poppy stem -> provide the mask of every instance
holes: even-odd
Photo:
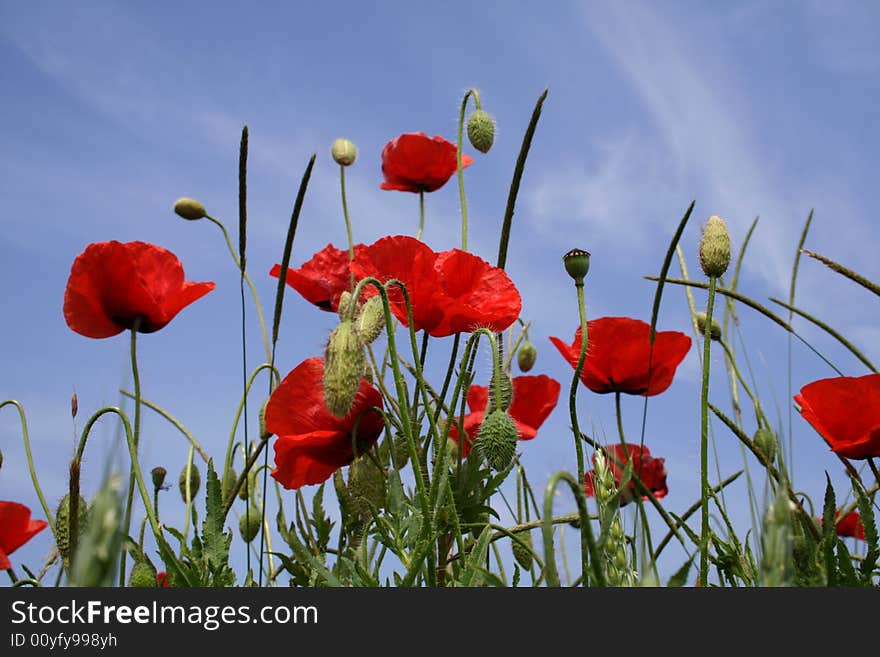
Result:
[[[717,280],[716,276],[710,276],[706,316],[706,324],[707,329],[704,334],[703,366],[701,392],[701,433],[700,452],[701,474],[701,523],[700,546],[700,582],[703,587],[708,586],[708,575],[709,509],[709,497],[711,493],[708,480],[708,403],[709,381],[711,349],[711,332],[708,328],[712,326],[712,319]]]
[[[425,217],[424,190],[419,190],[419,199],[420,215],[419,226],[416,237],[417,240],[421,241],[424,227]]]
[[[141,391],[136,349],[137,341],[137,334],[141,321],[139,317],[134,320],[131,330],[130,353],[135,401],[135,408],[132,443],[135,456],[139,445],[141,405]],[[131,466],[126,504],[122,530],[124,536],[128,536],[131,522],[131,515],[136,475],[135,474],[136,464],[133,457]],[[123,549],[120,560],[119,586],[125,586],[126,578],[125,579],[127,551]]]
[[[581,331],[581,346],[579,358],[575,368],[570,389],[569,400],[569,407],[577,461],[577,480],[583,487],[585,476],[585,470],[583,448],[581,444],[579,425],[577,415],[576,400],[580,375],[583,370],[588,346],[588,327],[586,318],[583,288],[583,279],[575,280]],[[588,555],[587,548],[593,542],[586,517],[581,524],[581,543],[583,580],[585,587],[587,583]]]
[[[341,195],[343,213],[346,227],[349,250],[349,261],[354,261],[354,246],[353,237],[347,201],[345,181],[345,166],[340,165],[340,173]],[[353,290],[354,284],[354,274],[351,272],[351,285]]]
[[[478,91],[470,87],[464,95],[461,105],[457,135],[457,149],[456,153],[457,165],[457,177],[459,185],[459,192],[461,208],[462,222],[462,250],[467,252],[467,243],[468,221],[466,198],[464,188],[462,158],[462,147],[465,113],[469,96],[473,96],[476,108],[481,109],[481,104]]]

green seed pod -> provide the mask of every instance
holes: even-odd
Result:
[[[252,468],[249,472],[244,485],[239,489],[238,494],[239,499],[244,500],[248,500],[252,495],[256,487],[256,469]]]
[[[331,154],[335,162],[343,166],[349,166],[355,162],[357,155],[357,149],[353,142],[345,138],[338,138],[333,143],[331,147]]]
[[[55,526],[55,537],[57,546],[65,567],[69,566],[70,538],[70,502],[69,495],[65,495],[60,502],[56,511]],[[77,533],[78,537],[82,537],[86,527],[88,515],[88,506],[84,499],[80,496],[79,500],[78,529]]]
[[[563,256],[563,260],[565,268],[568,274],[574,279],[576,283],[582,283],[590,268],[590,253],[580,249],[573,249]]]
[[[136,563],[130,572],[128,586],[136,588],[158,588],[157,572],[154,566],[148,561],[144,559]]]
[[[514,458],[518,437],[518,432],[515,422],[505,411],[495,410],[484,417],[475,443],[475,447],[490,466],[497,471],[502,471],[509,467]]]
[[[489,383],[488,390],[487,413],[491,413],[496,409],[495,402],[496,398],[495,389],[498,385],[501,399],[501,410],[506,411],[510,406],[512,399],[512,381],[510,377],[507,373],[502,371],[500,378],[500,384],[496,382],[494,371]]]
[[[384,508],[386,494],[384,473],[367,457],[362,457],[355,460],[350,467],[348,488],[355,508],[360,515],[370,517],[370,505],[378,509]]]
[[[518,542],[512,540],[512,551],[515,559],[522,568],[527,570],[531,568],[533,558],[532,553]],[[533,544],[531,538],[531,533],[527,531],[515,535],[519,538],[531,548]]]
[[[534,344],[533,344],[527,338],[519,348],[517,354],[517,361],[520,372],[527,373],[534,367],[537,356],[537,350]]]
[[[175,213],[184,219],[189,220],[198,220],[207,216],[206,207],[197,200],[189,198],[181,198],[176,201],[174,208]]]
[[[773,431],[765,427],[760,427],[754,435],[753,440],[756,446],[765,457],[769,463],[773,463],[777,454],[778,446],[778,441]]]
[[[158,466],[151,470],[151,476],[154,489],[159,489],[163,486],[167,473],[166,468]]]
[[[367,300],[360,310],[358,316],[356,329],[363,345],[370,344],[378,338],[385,326],[385,319],[383,302],[380,296],[376,295]]]
[[[350,412],[360,384],[360,380],[366,364],[366,356],[357,331],[351,320],[343,320],[331,334],[325,352],[323,381],[325,402],[329,411],[338,417],[344,417]]]
[[[715,317],[713,317],[711,326],[710,339],[716,341],[720,341],[722,333],[720,324],[718,322]],[[706,329],[706,320],[707,316],[705,312],[698,312],[696,315],[697,326],[701,334],[705,335]]]
[[[191,467],[189,482],[191,499],[195,499],[199,490],[201,481],[199,471],[194,462]],[[187,502],[186,480],[187,466],[184,467],[179,476],[179,488],[181,496],[184,502]]]
[[[239,529],[240,535],[245,543],[250,543],[259,533],[261,525],[261,520],[260,511],[254,505],[250,504],[247,513],[243,513],[239,519]]]
[[[723,275],[729,266],[731,255],[731,249],[730,236],[724,220],[714,214],[709,219],[704,227],[699,249],[699,253],[701,266],[706,276],[719,277]]]
[[[495,124],[493,119],[490,114],[481,109],[477,109],[469,117],[467,123],[467,132],[469,140],[473,147],[484,154],[490,150],[494,142],[495,128]]]

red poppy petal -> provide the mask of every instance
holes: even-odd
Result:
[[[520,376],[512,378],[513,390],[512,400],[508,412],[516,422],[532,429],[532,437],[554,409],[557,404],[561,386],[559,382],[545,375],[537,376]],[[529,439],[524,437],[521,431],[521,439]]]
[[[471,385],[466,398],[468,406],[472,412],[484,412],[488,404],[488,386]]]
[[[467,436],[467,439],[462,446],[462,458],[467,458],[476,440],[478,432],[484,416],[483,411],[466,414],[464,420],[464,430]],[[449,438],[459,443],[460,434],[458,429],[457,420],[450,425]]]
[[[351,461],[351,445],[346,445],[347,435],[337,431],[315,431],[307,434],[292,436],[282,436],[277,439],[274,446],[276,467],[270,474],[287,489],[297,489],[305,485],[318,484],[324,482],[337,470]]]
[[[172,320],[181,310],[201,298],[215,289],[215,283],[211,282],[192,282],[186,281],[177,296],[171,300],[163,307],[165,318],[165,322],[160,326],[153,328],[157,330]]]
[[[26,506],[12,501],[0,501],[0,570],[10,568],[8,556],[31,539],[35,535],[44,529],[48,523],[43,520],[31,520],[31,510]]]
[[[431,192],[441,188],[457,170],[456,146],[439,135],[432,138],[421,132],[403,134],[388,142],[382,150],[382,169],[384,180],[380,185],[381,189],[415,192]],[[468,166],[474,161],[468,155],[462,153],[462,169]]]
[[[330,243],[298,269],[288,268],[285,282],[311,303],[326,311],[336,312],[342,292],[350,289],[351,281],[349,251],[336,248]],[[277,264],[270,271],[270,275],[277,278],[280,274],[281,265]],[[356,253],[365,247],[359,244],[354,247]]]

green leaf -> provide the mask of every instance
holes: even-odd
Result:
[[[826,471],[826,487],[823,510],[822,535],[819,548],[823,557],[828,586],[838,586],[838,571],[836,563],[835,548],[837,538],[835,530],[836,518],[836,497],[829,477]]]
[[[486,526],[481,533],[474,547],[468,557],[459,581],[459,585],[465,587],[477,586],[476,581],[484,567],[492,532],[491,527]]]
[[[320,551],[325,551],[329,542],[332,529],[334,524],[327,516],[323,506],[324,483],[318,489],[313,497],[313,516],[309,521],[315,530],[317,546]]]
[[[869,586],[872,584],[873,571],[880,555],[880,548],[878,548],[878,532],[874,516],[871,500],[859,483],[851,477],[853,489],[857,497],[859,512],[864,529],[865,538],[868,548],[860,567],[861,584]]]
[[[670,578],[667,584],[667,587],[672,588],[678,588],[684,586],[687,580],[695,555],[689,558]]]
[[[851,587],[855,587],[859,585],[859,579],[853,566],[851,556],[843,540],[838,539],[837,546],[837,561],[842,578],[841,585]]]
[[[231,585],[234,581],[234,575],[228,565],[229,549],[232,539],[232,531],[225,532],[225,507],[222,494],[222,485],[213,466],[213,461],[209,459],[206,490],[206,517],[202,527],[202,533],[204,556],[208,570],[213,575],[214,585]]]

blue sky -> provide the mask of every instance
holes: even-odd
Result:
[[[237,210],[237,147],[242,124],[250,126],[249,264],[261,297],[270,306],[275,284],[265,273],[279,259],[298,180],[312,152],[318,156],[291,261],[297,266],[329,242],[344,244],[337,169],[328,154],[332,139],[345,135],[359,146],[359,160],[346,174],[356,240],[369,243],[383,235],[416,232],[419,205],[414,194],[379,191],[381,146],[400,133],[420,130],[454,139],[461,95],[475,85],[498,124],[495,148],[466,171],[472,250],[494,262],[510,176],[534,102],[545,87],[550,88],[519,196],[507,269],[519,288],[539,356],[536,369],[568,384],[571,371],[546,338],[552,334],[570,340],[578,320],[574,292],[559,257],[574,246],[594,253],[586,291],[589,316],[626,315],[648,320],[654,287],[641,277],[657,273],[674,226],[692,199],[698,203],[683,243],[694,276],[699,226],[711,214],[723,215],[738,246],[754,216],[761,216],[744,268],[740,288],[752,297],[786,296],[797,239],[810,208],[816,212],[807,246],[878,280],[878,135],[875,112],[880,91],[880,49],[875,38],[880,11],[874,3],[764,2],[721,3],[561,2],[543,8],[527,2],[346,4],[266,3],[245,8],[219,3],[0,2],[0,141],[0,189],[4,203],[0,264],[4,303],[0,397],[19,399],[27,409],[40,474],[51,506],[63,495],[72,431],[68,408],[72,389],[79,395],[80,425],[93,410],[118,401],[117,390],[129,374],[125,337],[91,341],[68,330],[60,311],[71,261],[91,241],[139,239],[161,244],[182,258],[189,280],[215,280],[218,289],[183,312],[167,329],[139,341],[144,396],[178,415],[217,459],[222,454],[240,389],[238,278],[218,231],[206,222],[184,223],[170,209],[179,196],[194,196],[234,229]],[[647,443],[669,470],[668,509],[682,511],[698,497],[698,351],[693,348],[669,391],[649,402]],[[870,358],[880,359],[880,311],[869,294],[805,258],[796,292],[799,304],[852,338]],[[788,427],[787,338],[769,322],[743,309],[741,331],[763,400]],[[282,327],[278,364],[284,372],[321,351],[334,317],[314,310],[291,290]],[[534,484],[541,486],[556,469],[575,469],[566,409],[561,405],[522,454]],[[819,500],[827,468],[842,486],[839,465],[811,427],[794,416],[796,488]],[[0,497],[39,506],[28,482],[16,414],[0,413]],[[427,198],[426,241],[437,250],[459,245],[458,193],[453,181]],[[179,471],[186,446],[169,425],[149,413],[144,420],[142,462]],[[614,436],[613,399],[580,390],[581,423]],[[112,428],[99,429],[87,451],[86,487],[94,489],[107,456],[118,455]],[[861,364],[802,321],[797,328],[849,375],[866,374]],[[833,373],[802,346],[794,344],[793,389]],[[690,331],[682,290],[669,287],[661,314],[660,329]],[[728,433],[718,431],[718,450],[724,474],[741,468],[740,450]],[[744,485],[736,484],[727,497],[744,532],[748,525]],[[638,434],[643,400],[630,398],[623,405],[628,432]],[[713,397],[729,409],[720,355],[714,355]],[[18,554],[35,563],[50,545],[46,534]],[[429,356],[437,370],[444,365],[448,346],[441,342]],[[167,495],[168,514],[180,513],[177,496]],[[255,339],[250,354],[254,366],[262,349]]]

